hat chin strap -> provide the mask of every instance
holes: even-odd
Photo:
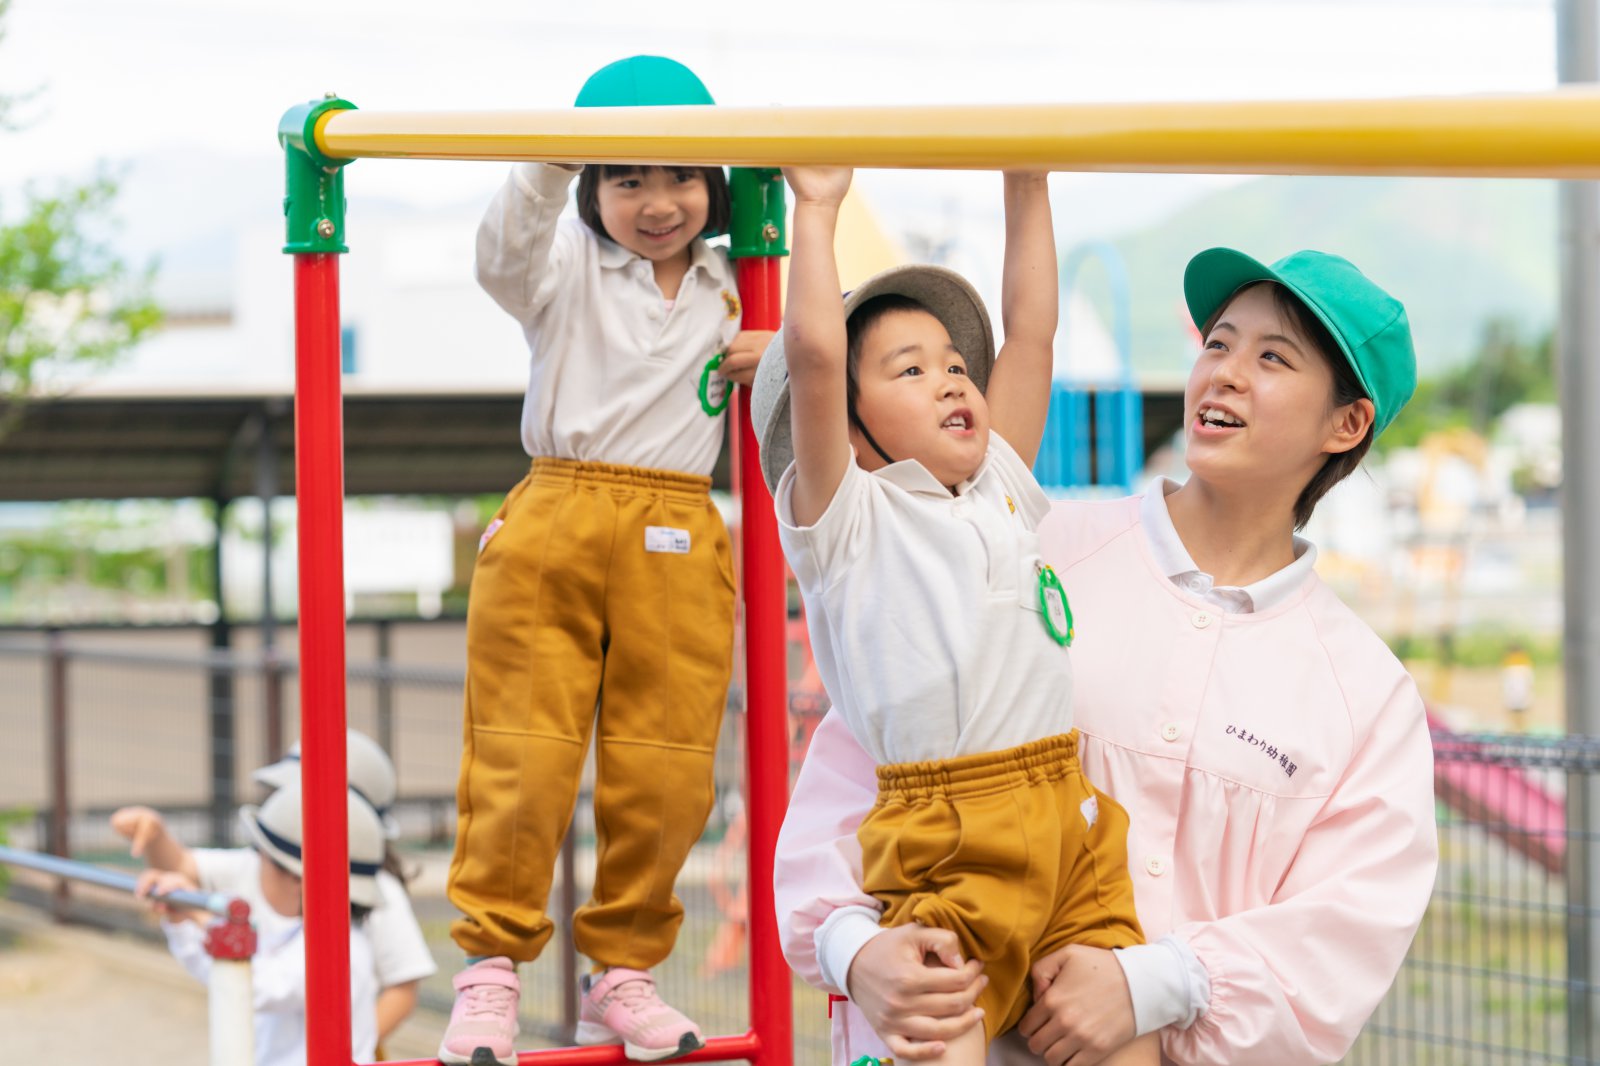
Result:
[[[855,401],[852,397],[847,401],[848,417],[850,421],[861,433],[873,450],[888,464],[892,465],[896,462],[875,439],[857,412]]]

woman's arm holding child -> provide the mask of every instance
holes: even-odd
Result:
[[[1004,175],[1006,231],[1001,306],[1004,337],[986,392],[993,427],[1026,463],[1032,465],[1041,441],[1049,403],[1059,303],[1053,228],[1046,173],[1008,172]]]
[[[849,168],[804,167],[784,171],[795,196],[793,246],[783,327],[791,394],[791,416],[796,469],[791,499],[792,519],[797,526],[811,526],[824,514],[851,461],[847,403],[847,345],[843,305],[833,247],[840,206],[851,182]]]

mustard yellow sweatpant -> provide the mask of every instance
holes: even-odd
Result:
[[[1029,1004],[1031,964],[1069,943],[1111,948],[1143,943],[1125,851],[1129,820],[1123,808],[1091,785],[1078,764],[1075,731],[1002,751],[924,762],[878,766],[879,798],[857,832],[863,851],[863,887],[885,906],[880,923],[887,928],[914,922],[956,932],[965,958],[980,958],[989,983],[977,998],[989,1040],[1017,1025]]]
[[[518,962],[536,959],[554,931],[546,908],[557,856],[574,808],[592,729],[599,723],[595,809],[597,861],[592,897],[575,915],[575,946],[599,965],[647,969],[669,956],[684,914],[674,881],[704,826],[713,802],[713,759],[731,671],[735,583],[728,537],[704,477],[602,464],[536,458],[529,475],[508,496],[484,537],[470,591],[463,758],[458,787],[458,829],[447,894],[463,916],[452,925],[453,939],[469,955],[505,955]]]

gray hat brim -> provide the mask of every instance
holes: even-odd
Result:
[[[944,326],[967,365],[967,373],[980,392],[985,392],[995,357],[995,345],[990,318],[976,290],[962,276],[942,267],[914,264],[891,268],[871,277],[844,296],[843,313],[846,320],[860,305],[876,297],[890,294],[907,297],[925,306]],[[782,331],[772,339],[763,355],[752,386],[751,415],[759,449],[762,472],[769,491],[775,492],[779,480],[793,460],[789,380]]]

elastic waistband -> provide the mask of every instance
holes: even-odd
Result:
[[[529,475],[533,480],[546,484],[583,484],[621,486],[642,490],[703,499],[709,496],[711,477],[664,470],[537,456],[532,462]]]
[[[891,798],[905,802],[980,795],[1028,784],[1056,781],[1078,772],[1077,733],[1076,729],[1070,733],[1044,738],[1009,749],[939,760],[881,765],[877,767],[880,804]]]

